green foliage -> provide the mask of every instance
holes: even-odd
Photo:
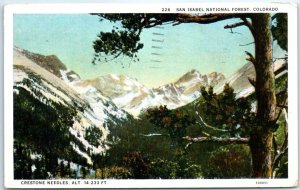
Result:
[[[70,167],[70,165],[68,165],[66,166],[62,160],[58,166],[57,165],[56,172],[56,178],[58,178],[59,179],[68,177],[69,174],[71,170]]]
[[[47,177],[46,173],[47,173],[45,165],[42,163],[45,162],[40,159],[36,159],[35,161],[34,159],[34,165],[36,168],[33,173],[33,177],[31,178],[35,179],[46,179]],[[16,174],[19,172],[14,173]],[[30,178],[32,177],[28,177]],[[30,164],[30,161],[29,162]]]
[[[198,101],[196,105],[196,109],[203,118],[205,122],[213,126],[223,129],[228,130],[228,136],[244,136],[248,134],[248,128],[252,125],[255,116],[253,112],[251,112],[251,101],[246,98],[242,98],[236,99],[236,95],[234,92],[233,88],[228,85],[230,84],[225,84],[223,92],[218,95],[213,92],[213,88],[209,87],[207,91],[203,86],[201,90],[202,97]]]
[[[289,74],[283,74],[282,76],[278,77],[275,81],[276,92],[277,94],[283,92],[287,92],[288,77],[287,75]]]
[[[139,50],[143,48],[143,44],[140,42],[140,38],[141,26],[139,22],[136,22],[141,18],[137,15],[133,14],[98,14],[99,17],[105,18],[113,22],[120,21],[121,19],[121,24],[124,29],[120,30],[118,27],[114,26],[111,32],[100,32],[97,39],[94,41],[93,45],[95,52],[95,56],[93,62],[94,65],[98,61],[108,61],[106,57],[104,60],[101,60],[102,54],[106,55],[112,55],[113,59],[119,57],[120,55],[124,55],[130,57],[135,61],[139,61],[136,54]]]
[[[168,130],[156,126],[150,121],[146,115],[141,115],[139,120],[132,120],[127,126],[117,127],[110,126],[111,134],[119,140],[114,140],[109,150],[104,155],[93,155],[92,159],[94,160],[94,169],[99,172],[97,174],[101,179],[101,176],[109,176],[113,178],[109,170],[113,167],[119,167],[124,168],[129,171],[130,175],[125,175],[125,178],[138,178],[142,179],[155,178],[171,179],[176,178],[195,178],[200,176],[200,167],[193,162],[178,156],[182,148],[170,138]]]
[[[287,145],[287,122],[285,119],[284,114],[281,114],[281,115],[277,123],[279,127],[274,135],[277,148],[277,149]],[[275,177],[278,178],[287,178],[288,176],[288,152],[287,150],[280,159],[277,165],[274,165],[274,169]]]
[[[275,176],[273,177],[280,178],[288,178],[288,151],[280,160],[278,166],[276,166],[275,170],[274,168]]]
[[[88,173],[87,169],[84,167],[80,167],[80,172],[81,178],[84,178],[82,179],[86,178],[86,177]]]
[[[283,113],[282,113],[279,118],[277,122],[278,126],[278,128],[275,134],[274,135],[275,139],[277,144],[280,145],[284,143],[287,133],[287,122]]]
[[[180,151],[177,155],[177,162],[179,167],[177,173],[177,177],[180,178],[186,179],[191,178],[198,178],[202,176],[202,174],[201,167],[193,162],[185,153],[185,152],[182,151],[180,154]]]
[[[185,174],[185,178],[203,178],[203,175],[202,170],[200,166],[201,165],[194,164],[192,164],[190,165],[186,168],[184,172]]]
[[[151,161],[150,169],[151,171],[151,175],[153,178],[170,179],[176,179],[177,175],[177,172],[179,168],[178,164],[175,162],[170,161],[168,160],[164,160],[160,158],[158,158]]]
[[[101,138],[103,134],[102,132],[99,128],[94,125],[91,126],[85,129],[85,139],[92,145],[98,147],[100,144],[100,138]]]
[[[139,49],[143,48],[143,44],[139,43],[140,39],[138,35],[134,32],[130,31],[118,31],[112,30],[112,32],[101,32],[98,36],[99,39],[95,40],[93,46],[95,50],[95,57],[93,61],[94,65],[96,61],[107,61],[107,58],[104,58],[104,60],[101,60],[101,54],[103,51],[105,55],[113,55],[115,59],[116,58],[122,54],[123,54],[131,58],[136,58],[138,62],[137,56],[136,54]]]
[[[121,55],[126,56],[130,58],[134,61],[140,61],[137,57],[137,52],[145,46],[140,42],[140,35],[143,28],[147,28],[153,26],[153,24],[162,24],[162,20],[167,21],[173,21],[175,18],[175,14],[144,14],[139,13],[137,14],[92,14],[99,16],[101,21],[104,19],[108,20],[111,22],[116,23],[111,32],[100,32],[97,39],[94,41],[93,45],[95,52],[95,56],[92,62],[94,65],[96,61],[108,61],[107,59],[101,60],[101,56],[112,56],[112,59],[119,57]]]
[[[147,110],[146,115],[150,122],[154,124],[156,127],[167,130],[171,138],[172,139],[180,145],[182,145],[183,141],[182,142],[182,137],[185,136],[187,127],[194,124],[195,122],[194,118],[192,117],[183,110],[178,110],[180,109],[174,110],[170,110],[165,106],[160,106],[157,108],[151,108]]]
[[[109,157],[108,161],[110,165],[122,163],[122,158],[126,155],[132,152],[139,152],[144,155],[152,159],[159,157],[166,159],[172,159],[174,156],[174,150],[170,141],[169,135],[164,131],[156,127],[145,118],[140,118],[142,119],[135,120],[128,124],[121,127],[110,127],[110,133],[108,138],[111,142],[110,148],[105,155]]]
[[[95,178],[102,179],[126,179],[133,178],[130,176],[132,176],[131,172],[128,168],[116,166],[112,166],[108,168],[98,169],[100,168],[96,169]]]
[[[149,178],[150,174],[150,165],[149,167],[150,160],[147,159],[149,158],[144,157],[138,152],[131,152],[123,158],[123,162],[124,166],[131,169],[132,177],[136,179],[145,179]]]
[[[285,13],[276,13],[273,17],[272,15],[272,20],[275,21],[275,25],[272,26],[271,29],[274,40],[277,41],[278,45],[284,50],[287,51],[288,49],[288,42],[287,23],[287,19],[288,15]]]
[[[217,150],[212,152],[204,169],[203,167],[204,176],[208,178],[247,178],[251,177],[251,158],[250,154],[249,149],[247,146],[241,145],[231,145],[227,146],[223,146],[218,149]]]
[[[15,143],[14,146],[14,178],[17,179],[31,179],[32,175],[32,169],[31,171],[32,161],[30,155],[30,151],[27,149],[25,145]],[[40,175],[37,176],[37,179],[39,179]]]

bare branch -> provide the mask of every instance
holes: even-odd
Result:
[[[212,136],[211,135],[203,131],[201,133],[206,136],[208,137]]]
[[[287,64],[283,64],[282,66],[275,71],[274,72],[275,76],[277,77],[281,76],[281,73],[283,73],[288,70]],[[274,63],[276,60],[275,58]]]
[[[252,23],[249,22],[246,17],[241,17],[241,18],[246,26],[249,28],[253,36],[254,36],[255,31],[253,26]]]
[[[160,18],[154,18],[150,15],[145,15],[141,24],[144,28],[150,28],[159,25],[163,25],[161,24],[171,22],[174,24],[172,25],[177,25],[181,23],[191,23],[208,24],[233,18],[241,18],[239,19],[246,18],[250,18],[254,15],[252,15],[248,13],[243,14],[229,13],[231,14],[225,13],[216,13],[210,14],[196,15],[183,13],[180,13],[176,14],[163,14],[158,17]]]
[[[256,65],[256,61],[254,57],[250,52],[246,51],[244,52],[249,56],[246,60],[254,64],[255,65]]]
[[[186,150],[191,144],[192,146],[193,142],[189,142],[185,147]]]
[[[276,106],[282,108],[287,108],[289,107],[285,105],[281,105],[277,104]]]
[[[254,78],[252,78],[248,77],[248,80],[253,87],[257,86],[256,85],[256,82]]]
[[[188,141],[189,141],[189,145],[191,143],[208,142],[215,142],[227,144],[248,144],[249,142],[249,138],[227,138],[211,137],[197,137],[195,138],[186,136],[182,138]]]
[[[172,26],[176,26],[182,23],[180,22],[174,22],[176,23],[172,24]]]
[[[216,127],[214,127],[206,123],[201,116],[197,114],[202,124],[206,127],[216,131],[229,132],[229,130],[221,129],[220,129]]]
[[[157,26],[162,25],[162,24],[161,20],[154,20],[156,21],[146,22],[146,20],[144,24],[143,22],[144,28],[151,28]]]
[[[233,32],[232,28],[230,28],[230,33],[235,34],[242,34],[238,32]]]
[[[186,14],[177,14],[176,19],[177,20],[184,23],[195,23],[204,24],[208,24],[224,20],[232,18],[241,18],[241,17],[245,18],[247,17],[249,18],[253,15],[249,14],[239,14],[233,13],[229,14],[221,13],[215,13],[213,14],[196,15]]]
[[[250,45],[255,43],[256,42],[253,42],[245,44],[241,44],[238,46],[245,46]]]
[[[228,24],[224,26],[224,29],[230,29],[235,28],[241,26],[245,26],[245,24],[243,20],[242,22],[238,22],[233,24]]]

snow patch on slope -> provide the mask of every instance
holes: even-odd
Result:
[[[110,99],[104,96],[99,90],[92,86],[77,86],[81,79],[75,74],[70,74],[71,70],[68,69],[64,70],[60,70],[61,78],[60,78],[29,59],[23,54],[29,52],[14,48],[14,84],[15,92],[18,92],[17,88],[21,87],[30,92],[35,98],[48,105],[51,106],[51,104],[45,100],[49,99],[55,102],[60,103],[66,106],[74,107],[77,111],[77,115],[74,119],[74,124],[69,129],[70,133],[76,137],[84,146],[86,152],[79,149],[77,145],[73,146],[74,150],[87,159],[90,164],[91,160],[89,154],[96,154],[107,150],[108,146],[106,145],[109,132],[106,122],[110,122],[115,123],[119,121],[123,121],[128,119],[128,114],[124,111],[119,109],[112,103]],[[100,145],[96,147],[90,144],[84,137],[86,128],[91,127],[92,126],[97,126],[102,132],[102,137],[99,139]],[[72,76],[76,80],[71,80],[68,77]]]
[[[130,113],[134,116],[138,116],[142,111],[148,108],[163,105],[167,105],[169,109],[174,109],[181,106],[185,105],[191,102],[197,98],[201,95],[200,90],[200,86],[206,86],[213,85],[224,79],[223,75],[219,73],[212,73],[208,75],[201,75],[197,70],[192,70],[184,75],[174,83],[172,83],[155,88],[152,89],[148,88],[136,80],[123,75],[119,75],[111,74],[99,77],[93,80],[88,80],[77,83],[77,85],[82,87],[93,86],[100,91],[106,96],[110,97],[111,99],[118,107],[123,109]]]

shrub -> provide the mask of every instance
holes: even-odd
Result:
[[[204,176],[208,178],[246,178],[251,177],[251,159],[248,147],[243,145],[229,145],[227,146],[223,146],[218,149],[217,150],[212,152],[208,160],[206,168],[203,168]]]
[[[149,178],[149,169],[150,171],[149,160],[146,158],[142,157],[141,153],[137,152],[133,152],[131,153],[130,153],[126,156],[123,159],[123,164],[127,167],[131,169],[133,175],[132,177],[136,179],[145,179]]]
[[[203,175],[201,171],[201,167],[198,165],[194,164],[186,168],[184,174],[185,172],[185,177],[188,178],[201,178]]]
[[[126,179],[131,178],[132,174],[130,170],[128,168],[116,166],[112,166],[108,168],[98,169],[96,169],[95,177],[97,178],[106,179]]]
[[[174,162],[166,160],[165,160],[158,158],[151,162],[150,169],[151,177],[154,178],[171,179],[175,179],[177,176],[177,171],[179,168],[178,164]]]

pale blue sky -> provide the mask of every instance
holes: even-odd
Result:
[[[142,83],[149,87],[155,87],[174,81],[184,74],[192,69],[197,69],[200,73],[205,74],[215,71],[220,72],[227,76],[229,75],[246,63],[245,58],[246,58],[245,51],[253,52],[253,45],[241,46],[240,45],[254,42],[247,27],[241,27],[233,30],[234,33],[230,33],[230,30],[223,29],[224,25],[232,23],[238,20],[228,20],[208,25],[192,24],[182,24],[177,26],[167,25],[163,25],[164,29],[155,28],[144,30],[141,36],[141,40],[144,44],[144,48],[138,54],[140,62],[132,62],[127,58],[121,58],[111,62],[105,63],[99,63],[95,66],[91,64],[94,52],[92,47],[93,43],[100,31],[111,31],[112,25],[107,21],[99,22],[99,17],[86,14],[16,14],[14,17],[14,45],[36,53],[47,55],[56,54],[67,67],[75,71],[84,79],[89,79],[104,75],[111,73],[118,74],[123,74],[133,78],[136,78]],[[152,42],[152,39],[164,39],[163,43]],[[274,54],[283,54],[276,45]],[[150,48],[153,46],[162,46],[161,50]],[[152,55],[151,53],[160,53],[161,56]],[[163,36],[154,35],[153,33],[161,33]],[[151,60],[158,60],[162,62],[154,62]]]

